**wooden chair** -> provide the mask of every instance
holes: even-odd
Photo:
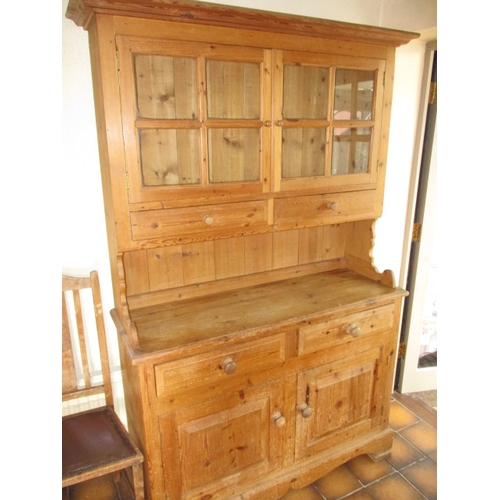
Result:
[[[105,401],[97,408],[70,414],[62,417],[62,477],[63,499],[91,498],[97,500],[129,499],[144,500],[143,469],[143,456],[132,440],[113,408],[113,399],[104,323],[98,275],[96,271],[92,271],[87,277],[62,276],[62,401],[67,401],[90,396],[103,394]],[[102,382],[96,383],[92,381],[88,352],[89,336],[92,332],[97,335],[102,375]],[[90,303],[90,308],[95,314],[96,329],[86,326],[82,304]]]

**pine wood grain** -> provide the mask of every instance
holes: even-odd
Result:
[[[71,19],[79,26],[86,27],[93,11],[118,15],[122,14],[136,17],[169,19],[184,23],[191,22],[215,26],[223,26],[240,29],[252,29],[292,35],[314,36],[318,38],[399,46],[419,36],[418,34],[367,26],[287,14],[282,14],[251,9],[213,4],[204,4],[189,0],[163,0],[160,6],[156,0],[70,0],[66,16]]]
[[[137,326],[141,351],[151,353],[180,346],[259,328],[283,326],[299,321],[302,317],[327,315],[335,311],[347,312],[370,304],[387,302],[406,293],[402,290],[394,289],[381,285],[352,272],[344,271],[333,273],[325,273],[285,280],[280,282],[256,286],[231,292],[222,293],[195,299],[190,299],[173,304],[152,306],[131,311],[131,318]]]
[[[111,314],[119,333],[120,354],[129,426],[145,453],[145,486],[149,499],[195,500],[200,498],[277,499],[290,487],[300,488],[360,453],[387,454],[393,436],[387,424],[403,290],[396,288],[391,271],[378,272],[373,263],[374,225],[382,211],[395,49],[418,35],[379,28],[182,0],[70,0],[66,15],[89,31],[99,144],[115,307]],[[358,82],[373,79],[373,88],[359,88]],[[343,164],[335,165],[340,144]],[[304,413],[303,402],[312,405],[312,413]],[[361,146],[364,158],[353,152]]]

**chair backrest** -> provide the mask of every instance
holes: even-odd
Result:
[[[66,401],[100,394],[104,394],[106,405],[113,407],[113,399],[101,297],[98,275],[97,271],[92,271],[87,277],[81,277],[62,275],[62,402]],[[90,348],[92,346],[92,351],[99,350],[100,371],[102,372],[102,381],[98,377],[98,381],[92,380]],[[97,342],[92,343],[90,335],[97,335]],[[95,328],[91,324],[95,320]],[[88,305],[87,310],[84,305]]]

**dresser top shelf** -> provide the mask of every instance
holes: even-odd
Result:
[[[136,358],[195,345],[200,345],[212,342],[223,343],[232,335],[244,336],[250,335],[257,330],[275,330],[313,319],[318,320],[329,315],[334,311],[340,314],[347,314],[355,310],[383,304],[407,293],[401,289],[388,287],[351,271],[344,270],[309,275],[217,294],[165,304],[146,307],[130,311],[131,319],[136,324],[139,340],[139,347],[135,352]]]
[[[419,34],[398,30],[303,16],[211,3],[203,3],[192,0],[69,0],[66,16],[78,25],[87,29],[92,16],[96,14],[105,14],[119,16],[128,16],[147,19],[158,19],[183,23],[190,23],[239,29],[279,33],[287,35],[300,35],[305,36],[392,46],[396,47],[402,45],[419,36]]]

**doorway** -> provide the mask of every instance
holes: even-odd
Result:
[[[417,142],[421,144],[417,164],[417,181],[414,188],[416,195],[411,228],[412,232],[409,254],[406,288],[410,294],[405,303],[403,314],[399,355],[396,372],[395,388],[398,392],[405,393],[432,391],[437,389],[437,344],[438,316],[437,287],[438,261],[435,241],[436,231],[437,169],[436,149],[437,97],[437,57],[436,42],[430,42],[427,46],[424,68],[421,139]]]

